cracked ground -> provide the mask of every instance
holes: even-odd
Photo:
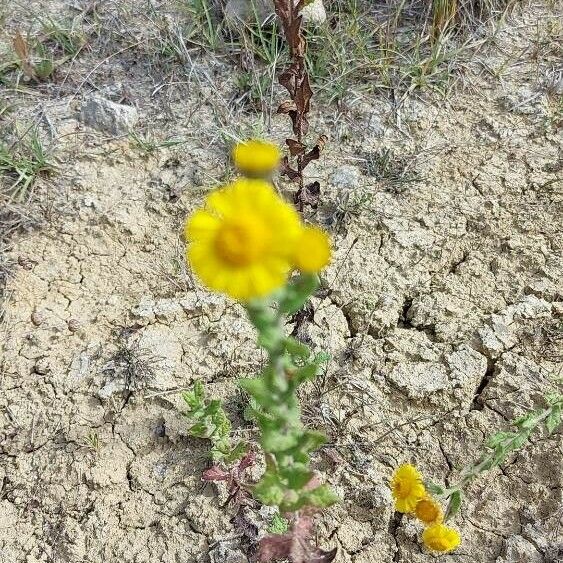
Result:
[[[251,130],[261,116],[231,108],[233,62],[195,54],[188,77],[152,77],[146,53],[129,45],[106,59],[87,49],[62,70],[57,82],[5,95],[17,104],[11,119],[35,123],[52,145],[57,170],[37,180],[29,210],[34,219],[30,228],[9,236],[0,265],[6,265],[0,334],[0,563],[199,562],[244,561],[242,539],[223,503],[225,491],[202,485],[200,477],[208,463],[206,443],[188,437],[179,393],[201,378],[209,394],[224,400],[237,434],[253,432],[241,415],[245,400],[236,389],[236,378],[258,372],[264,360],[242,308],[203,289],[184,266],[181,224],[211,188],[232,175],[221,131],[236,122],[237,131]],[[344,500],[319,516],[319,541],[325,547],[338,547],[337,563],[418,563],[435,559],[420,547],[418,526],[394,513],[388,483],[394,467],[409,460],[434,482],[453,484],[463,466],[478,458],[484,440],[530,409],[540,408],[562,374],[562,203],[560,115],[542,78],[561,60],[560,44],[550,34],[557,23],[555,8],[541,3],[519,7],[464,70],[463,83],[445,99],[413,94],[394,104],[385,96],[356,94],[340,108],[314,103],[310,129],[331,139],[321,159],[308,168],[309,178],[320,181],[322,193],[318,209],[305,209],[305,217],[330,231],[336,254],[306,312],[290,321],[287,330],[332,357],[324,373],[302,395],[306,423],[325,432],[330,440],[313,461]],[[443,562],[554,563],[563,560],[561,432],[534,434],[525,448],[471,484],[454,523],[464,541],[455,553],[439,557]],[[183,138],[182,144],[147,152],[121,137],[91,129],[80,121],[80,104],[93,91],[116,97],[138,108],[140,131],[158,131],[164,138]],[[271,116],[266,135],[282,144],[287,132],[284,116]],[[74,14],[72,3],[30,2],[33,9]],[[21,7],[12,0],[6,29],[16,29]],[[142,19],[142,2],[127,4],[127,17]],[[511,70],[500,78],[482,69],[506,66]],[[290,199],[295,187],[279,180],[278,187]],[[263,513],[247,516],[264,528]]]

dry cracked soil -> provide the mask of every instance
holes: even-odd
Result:
[[[462,467],[478,457],[485,438],[531,408],[540,408],[562,374],[562,297],[561,66],[561,5],[540,3],[517,6],[463,68],[463,77],[445,98],[411,90],[397,97],[352,90],[340,105],[314,102],[311,131],[330,137],[324,154],[307,172],[322,188],[319,206],[303,213],[330,231],[336,254],[306,312],[288,323],[288,329],[332,358],[318,381],[302,394],[306,423],[327,433],[329,441],[313,461],[344,500],[318,517],[319,544],[338,548],[337,563],[380,563],[459,562],[534,563],[563,561],[562,433],[537,432],[522,450],[474,482],[454,523],[464,541],[452,555],[432,556],[421,547],[419,526],[394,514],[388,483],[393,467],[410,460],[435,482],[454,483]],[[55,160],[55,170],[36,179],[25,229],[4,237],[2,264],[6,274],[0,331],[0,562],[133,563],[245,562],[248,543],[223,505],[225,492],[201,483],[201,473],[208,464],[206,442],[188,437],[179,393],[201,378],[209,394],[223,399],[238,434],[253,435],[242,415],[243,402],[235,377],[256,373],[264,359],[241,307],[202,288],[184,265],[181,224],[212,187],[232,176],[228,142],[261,124],[267,136],[281,143],[287,134],[287,120],[236,106],[235,61],[189,48],[190,59],[161,69],[150,56],[152,15],[145,2],[7,2],[4,41],[5,53],[16,29],[34,29],[29,13],[82,19],[84,26],[102,23],[98,42],[66,60],[52,80],[0,86],[12,109],[1,117],[7,124],[36,123]],[[144,148],[121,129],[130,127],[159,139],[182,139],[181,144]],[[245,515],[249,528],[263,534],[270,513],[256,509]],[[102,55],[105,26],[124,36],[123,46]],[[116,107],[88,110],[94,95],[128,107]],[[290,199],[295,188],[280,179],[278,188]],[[276,86],[267,107],[284,97]],[[149,3],[165,13],[169,2]],[[127,30],[119,30],[120,17],[127,18]],[[17,133],[4,129],[7,140]]]

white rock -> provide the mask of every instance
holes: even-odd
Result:
[[[480,381],[486,373],[487,367],[487,360],[485,356],[467,345],[465,345],[448,355],[446,359],[451,372],[450,377],[455,381],[458,386],[463,386],[467,383],[475,383]]]
[[[343,165],[335,170],[331,178],[331,182],[336,188],[347,189],[352,189],[359,186],[361,174],[359,169],[357,167],[350,165]]]
[[[315,0],[303,8],[301,12],[303,19],[303,24],[317,25],[321,25],[326,21],[327,17],[326,11],[324,6],[322,0]]]
[[[80,120],[87,125],[102,131],[115,135],[121,135],[130,132],[134,127],[138,121],[138,114],[136,109],[131,106],[116,103],[96,95],[93,95],[87,99],[81,107]]]
[[[272,17],[275,13],[274,6],[272,0],[228,0],[224,8],[224,14],[227,24],[236,27],[243,23],[257,23],[264,26],[264,23],[272,21]],[[310,4],[302,9],[303,24],[308,25],[320,25],[326,21],[326,12],[322,0],[314,0]]]
[[[419,399],[430,396],[437,391],[440,391],[447,388],[449,384],[448,375],[445,366],[441,364],[429,362],[406,362],[401,363],[394,367],[387,377],[394,385],[406,393],[407,396],[412,399]]]
[[[125,389],[125,383],[123,378],[116,378],[109,381],[97,392],[97,396],[102,400],[106,400],[110,398],[113,394],[121,394]]]

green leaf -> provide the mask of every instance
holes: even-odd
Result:
[[[271,392],[262,377],[255,378],[243,378],[238,380],[239,387],[248,393],[260,406],[268,406],[271,402]]]
[[[510,452],[520,448],[526,443],[529,437],[531,430],[517,434],[511,442],[509,447],[504,451],[504,458]]]
[[[236,461],[240,459],[247,453],[248,449],[248,443],[240,442],[235,445],[227,455],[224,455],[224,462],[229,465]]]
[[[263,426],[262,431],[261,445],[266,452],[277,453],[283,452],[295,447],[298,441],[297,436],[293,433],[282,432],[276,428],[264,428]]]
[[[554,405],[552,409],[545,422],[546,428],[549,434],[552,434],[553,432],[558,426],[561,422],[562,416],[561,418],[562,412],[561,405]]]
[[[295,339],[291,337],[287,337],[284,341],[286,351],[294,358],[307,359],[310,355],[310,351],[308,347]]]
[[[279,514],[275,513],[267,529],[268,533],[273,534],[283,534],[287,532],[289,528],[289,522]]]
[[[298,449],[302,452],[308,453],[313,451],[320,447],[321,445],[325,444],[327,440],[325,434],[317,431],[308,430],[303,432],[298,442]]]
[[[285,469],[281,473],[282,475],[287,481],[289,489],[300,490],[306,486],[310,482],[313,477],[313,472],[303,465],[295,465],[295,464]]]
[[[189,428],[189,434],[195,437],[202,438],[208,438],[210,434],[210,430],[207,424],[203,422],[198,422]]]
[[[203,408],[204,390],[203,383],[199,380],[196,380],[194,383],[191,391],[187,391],[182,394],[183,399],[192,410]]]
[[[508,439],[514,438],[515,434],[510,432],[499,432],[489,437],[485,443],[486,447],[493,449],[500,444]]]
[[[316,290],[319,284],[318,276],[312,274],[302,274],[290,280],[280,298],[279,305],[279,310],[281,314],[291,315],[301,309],[306,302]]]
[[[513,423],[514,425],[522,429],[533,429],[535,425],[535,417],[538,413],[535,411],[533,411],[517,419]]]
[[[290,385],[292,389],[296,388],[304,382],[309,381],[313,379],[317,376],[318,370],[318,365],[313,363],[314,364],[309,364],[295,370],[292,375],[290,381]]]
[[[445,491],[445,488],[432,482],[428,481],[427,480],[424,484],[428,492],[435,495],[443,495]]]
[[[462,492],[459,490],[455,490],[450,497],[445,516],[445,521],[452,517],[459,512],[462,502]]]
[[[284,489],[277,474],[267,471],[253,488],[253,494],[261,503],[268,505],[280,505],[284,498]]]

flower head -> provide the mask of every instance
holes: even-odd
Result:
[[[395,502],[395,507],[397,511],[404,513],[412,513],[415,509],[418,502],[425,497],[426,493],[420,474],[415,467],[409,464],[404,464],[399,467],[395,471],[391,482],[392,492]]]
[[[240,179],[210,194],[207,198],[204,207],[194,212],[187,221],[185,230],[187,239],[190,243],[187,253],[188,260],[195,272],[209,288],[226,294],[240,301],[246,301],[269,294],[283,284],[291,267],[291,257],[296,241],[303,230],[297,213],[291,206],[281,199],[268,182],[256,179]]]
[[[275,144],[260,140],[250,140],[244,143],[240,143],[235,146],[233,152],[233,156],[235,164],[240,171],[245,175],[251,177],[264,177],[268,176],[276,169],[279,164],[281,156],[279,148]]]
[[[293,257],[294,265],[303,272],[308,273],[314,273],[318,272],[326,266],[330,262],[331,254],[331,247],[329,238],[326,232],[316,227],[304,227],[297,243]]]
[[[443,512],[439,503],[429,496],[427,495],[417,503],[414,512],[415,516],[426,525],[440,524],[443,519]]]
[[[427,548],[434,551],[445,552],[452,551],[458,547],[461,541],[460,535],[457,531],[442,524],[435,524],[425,529],[422,535],[423,541]]]

